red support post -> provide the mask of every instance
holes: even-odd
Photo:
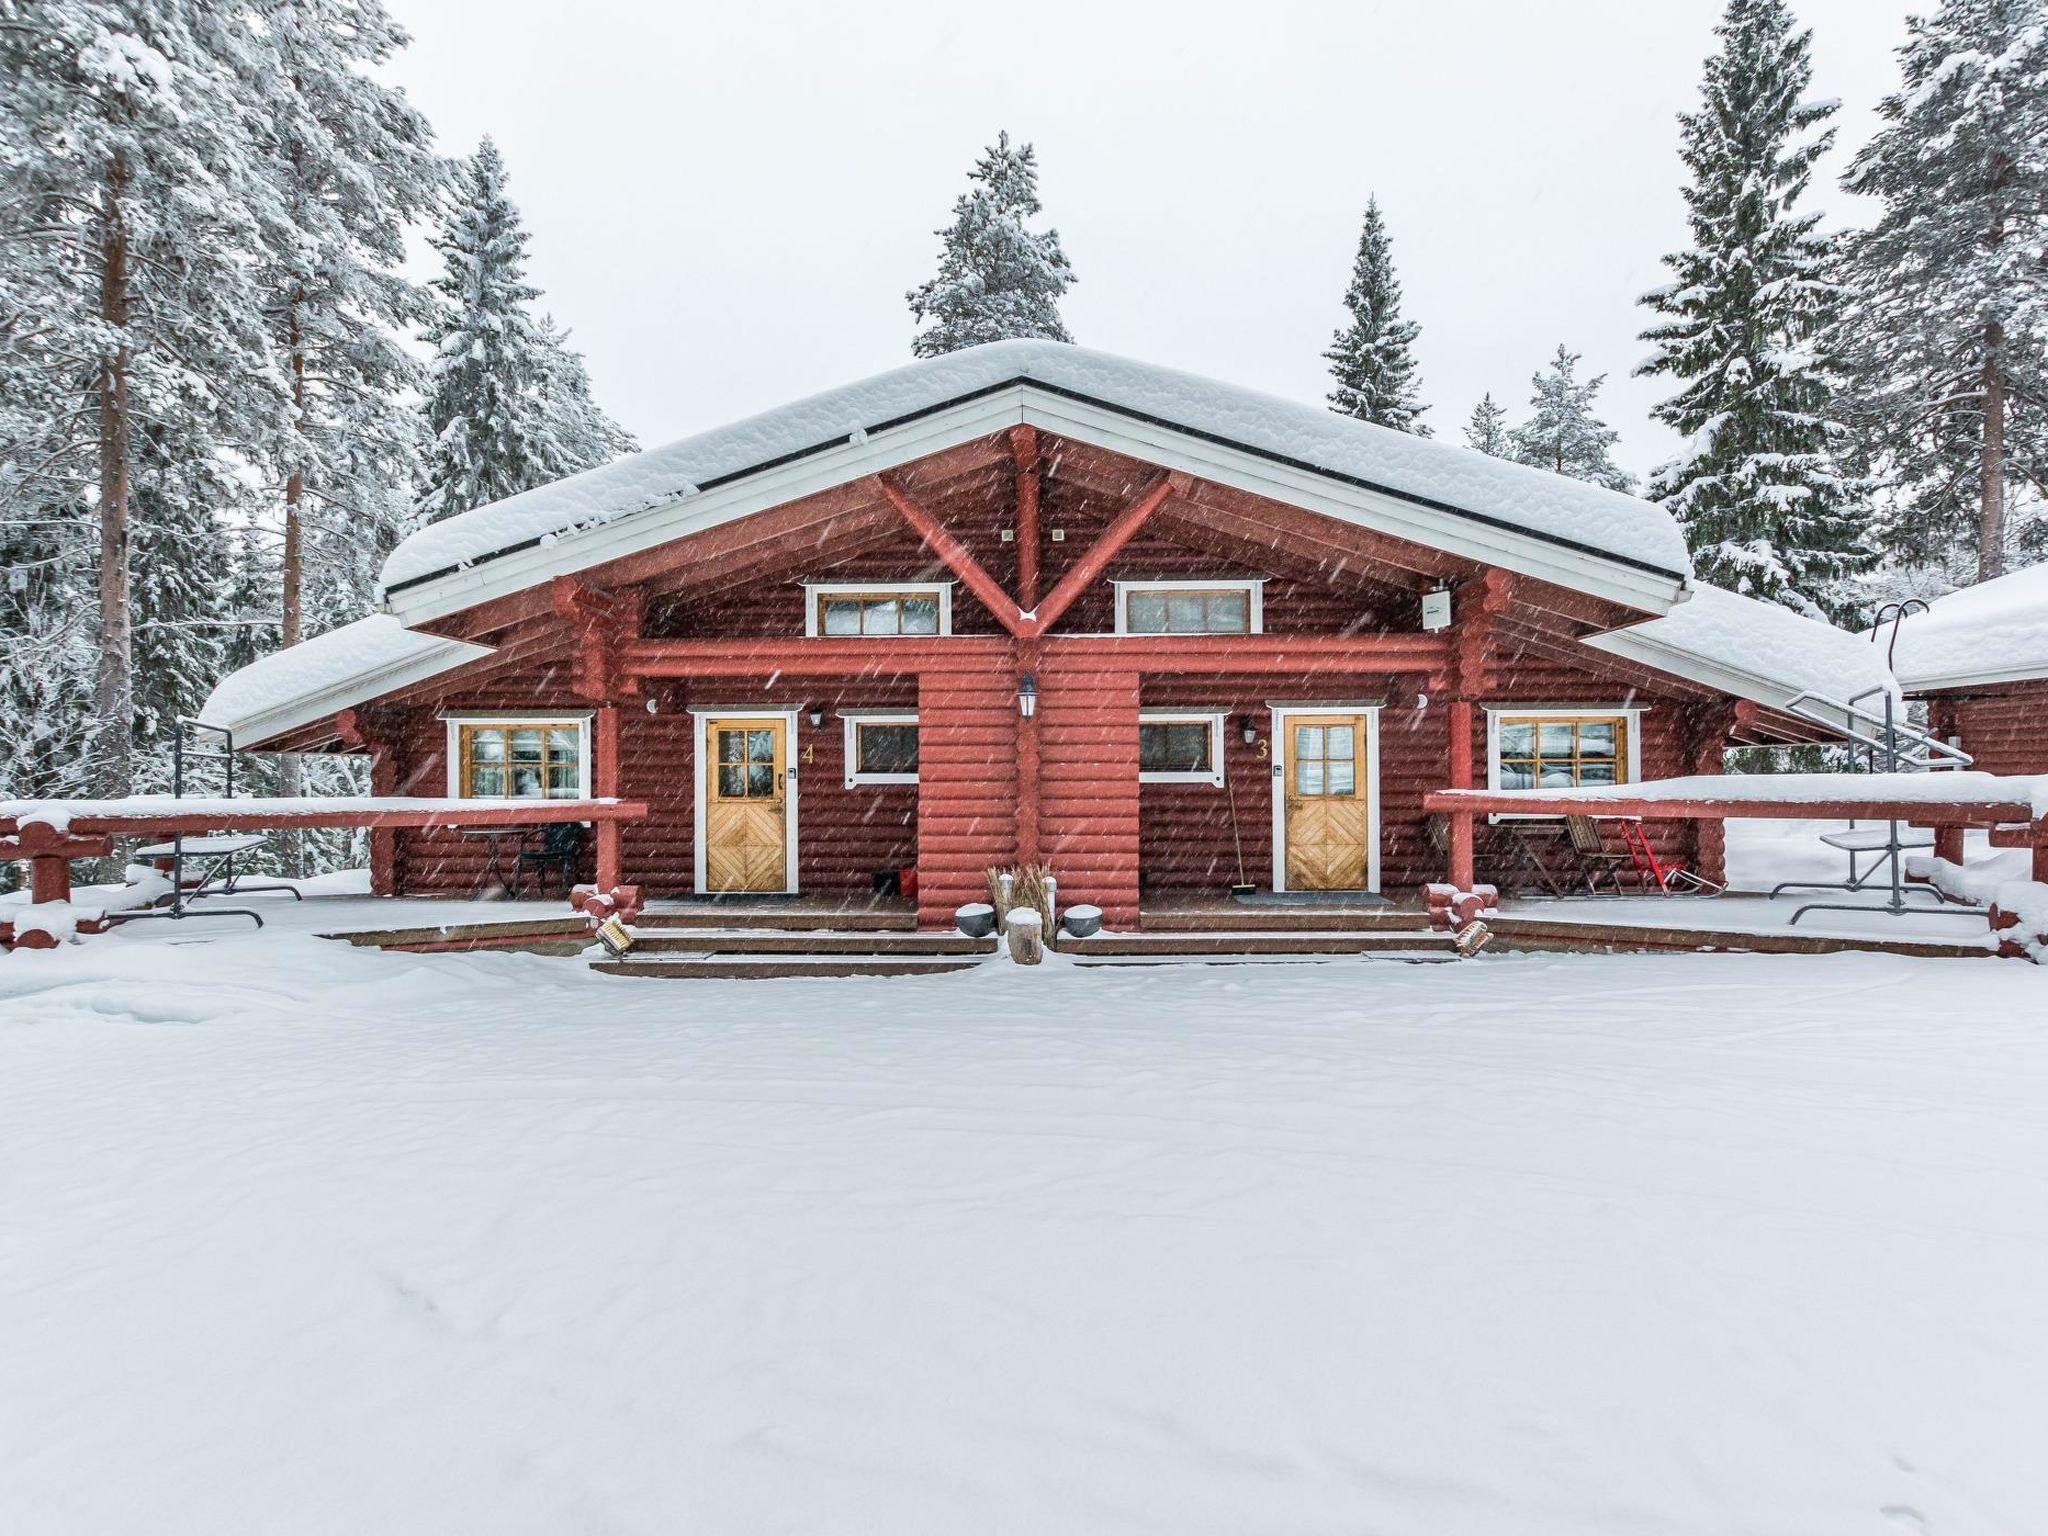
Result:
[[[619,710],[615,704],[605,704],[596,711],[593,736],[592,794],[599,799],[618,798],[621,772]],[[622,884],[622,836],[619,821],[607,820],[597,823],[595,883],[600,894],[608,894]]]
[[[1476,883],[1474,851],[1474,813],[1459,810],[1449,813],[1448,862],[1448,880],[1453,887],[1462,892],[1472,891]]]
[[[2037,882],[2048,882],[2048,816],[2035,818],[2032,828],[2031,878]]]
[[[1472,702],[1456,698],[1449,703],[1447,713],[1448,738],[1446,771],[1447,788],[1468,789],[1473,787],[1474,765],[1472,746],[1474,717]],[[1452,812],[1447,819],[1448,880],[1458,891],[1471,891],[1475,882],[1475,823],[1472,814]]]
[[[1963,863],[1964,856],[1964,827],[1952,824],[1938,824],[1934,830],[1934,857],[1959,865]]]
[[[1041,800],[1039,722],[1036,713],[1018,718],[1017,755],[1017,820],[1016,839],[1019,864],[1035,864],[1040,856]],[[1019,643],[1017,654],[1017,674],[1020,682],[1025,675],[1036,677],[1041,653],[1036,642],[1027,640]]]
[[[1009,444],[1017,472],[1016,481],[1015,538],[1017,550],[1017,603],[1022,610],[1031,611],[1038,602],[1040,546],[1039,508],[1040,490],[1036,429],[1027,424],[1010,429]]]

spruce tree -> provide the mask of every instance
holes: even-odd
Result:
[[[1679,117],[1691,247],[1663,258],[1675,281],[1641,300],[1664,318],[1643,334],[1657,349],[1636,373],[1677,379],[1682,388],[1653,413],[1687,439],[1683,453],[1654,471],[1647,494],[1668,506],[1685,530],[1699,576],[1722,586],[1818,616],[1843,614],[1845,580],[1875,558],[1863,543],[1859,489],[1836,460],[1844,430],[1830,415],[1833,388],[1817,343],[1833,303],[1829,244],[1816,230],[1820,215],[1795,211],[1833,131],[1820,128],[1835,106],[1804,99],[1811,80],[1810,31],[1797,31],[1785,0],[1730,0],[1716,33],[1721,48],[1706,61],[1700,107]]]
[[[1851,423],[1870,443],[1889,498],[1874,534],[1887,552],[1910,563],[1972,557],[1977,580],[1997,576],[2006,564],[2008,494],[2014,485],[2048,486],[2048,175],[2048,0],[1943,0],[1931,17],[1913,17],[1901,52],[1901,87],[1879,104],[1882,127],[1852,161],[1843,181],[1847,189],[1883,200],[1876,225],[1852,241],[1848,277],[1854,298],[1844,330],[1854,384]]]
[[[528,309],[541,292],[525,281],[526,233],[518,210],[508,196],[503,160],[489,138],[457,174],[454,203],[436,243],[445,269],[433,285],[437,302],[426,335],[436,350],[428,365],[427,420],[432,437],[422,511],[431,520],[492,502],[607,461],[604,432],[594,430],[575,405],[556,398],[568,375],[561,348]]]
[[[1496,457],[1513,458],[1515,453],[1511,429],[1508,424],[1507,411],[1487,392],[1473,410],[1464,431],[1466,446]]]
[[[1620,491],[1632,491],[1635,479],[1614,463],[1609,452],[1620,436],[1594,414],[1593,399],[1604,382],[1604,374],[1580,383],[1575,372],[1581,358],[1560,345],[1547,371],[1532,376],[1531,418],[1510,433],[1517,461]]]
[[[585,465],[599,464],[638,450],[637,440],[596,405],[583,356],[569,346],[569,334],[550,314],[542,314],[538,328],[544,345],[541,396],[553,419],[553,433],[570,457]]]
[[[915,357],[932,357],[996,340],[1023,338],[1072,341],[1058,311],[1059,300],[1076,280],[1056,230],[1032,231],[1027,222],[1041,213],[1035,153],[1030,143],[1013,147],[1004,131],[969,172],[970,188],[956,200],[952,225],[937,232],[942,243],[938,274],[905,296],[920,330],[911,344]]]
[[[1411,349],[1420,332],[1418,324],[1401,319],[1401,288],[1393,266],[1390,242],[1376,198],[1369,201],[1350,281],[1343,299],[1351,320],[1337,331],[1325,356],[1337,385],[1327,398],[1336,412],[1426,437],[1432,432],[1417,419],[1428,408],[1419,402],[1417,365]]]

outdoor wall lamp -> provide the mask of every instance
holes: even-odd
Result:
[[[1026,719],[1032,718],[1035,714],[1038,692],[1038,688],[1035,678],[1032,674],[1024,674],[1019,681],[1017,692],[1017,699],[1020,716]]]
[[[1246,715],[1241,718],[1240,728],[1242,741],[1247,745],[1255,745],[1259,736],[1256,722],[1253,716]]]
[[[814,728],[822,726],[824,721],[824,712],[820,706],[812,705],[808,710],[807,715],[808,723]]]

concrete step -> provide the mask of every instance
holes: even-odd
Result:
[[[732,930],[830,932],[915,932],[918,926],[915,912],[884,909],[817,910],[736,903],[706,903],[644,912],[633,923],[638,930]]]
[[[1190,932],[1361,932],[1406,931],[1427,925],[1423,914],[1411,908],[1385,907],[1260,906],[1237,904],[1227,906],[1195,908],[1141,908],[1140,931],[1151,933]]]
[[[655,979],[698,979],[702,980],[873,977],[894,977],[943,974],[973,969],[983,961],[973,958],[856,956],[812,959],[797,957],[762,956],[754,958],[726,957],[704,958],[686,957],[595,961],[590,969],[604,974]]]
[[[1451,936],[1434,932],[1418,924],[1411,913],[1406,931],[1397,933],[1359,932],[1294,933],[1290,932],[1167,933],[1105,934],[1083,940],[1062,939],[1061,952],[1077,958],[1119,956],[1198,957],[1226,955],[1247,956],[1331,956],[1450,949]]]
[[[995,939],[973,939],[960,934],[879,932],[871,933],[820,932],[806,933],[714,932],[673,932],[648,934],[641,932],[631,956],[682,954],[762,955],[979,956],[995,953]]]

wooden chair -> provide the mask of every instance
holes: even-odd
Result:
[[[1600,879],[1604,876],[1615,895],[1622,895],[1621,874],[1625,870],[1636,879],[1636,864],[1633,855],[1625,849],[1613,850],[1607,848],[1595,818],[1585,815],[1570,815],[1565,818],[1568,840],[1579,865],[1578,874],[1588,894],[1599,894]]]

